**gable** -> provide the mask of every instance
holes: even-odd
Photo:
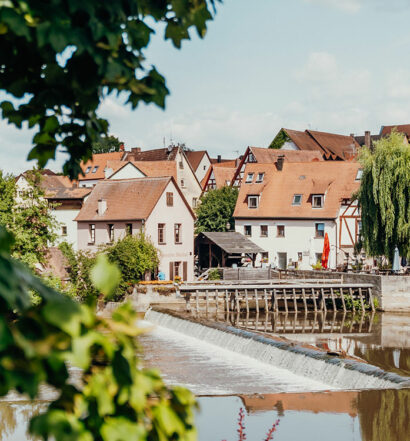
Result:
[[[129,162],[128,162],[121,168],[112,174],[108,179],[113,180],[130,179],[137,178],[141,178],[147,176],[140,169],[133,164]]]

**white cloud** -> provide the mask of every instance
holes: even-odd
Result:
[[[333,8],[352,14],[355,14],[362,10],[362,8],[366,7],[373,10],[377,10],[383,12],[399,12],[404,9],[408,7],[408,0],[302,0],[306,3]]]
[[[336,8],[349,13],[356,13],[360,10],[362,6],[363,0],[303,0],[308,3],[322,5]]]

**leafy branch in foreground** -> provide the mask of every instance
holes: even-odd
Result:
[[[137,337],[140,332],[135,326],[136,314],[127,304],[117,309],[110,319],[96,317],[94,305],[81,305],[45,285],[19,262],[12,259],[9,252],[14,238],[0,226],[0,397],[14,390],[35,399],[42,385],[50,385],[56,390],[57,398],[49,404],[45,412],[33,418],[30,423],[30,433],[46,440],[51,437],[57,441],[119,441],[124,439],[155,440],[161,441],[176,439],[189,441],[197,438],[193,423],[194,396],[182,387],[169,388],[165,386],[157,371],[143,368],[137,354]],[[99,274],[109,273],[115,278],[119,274],[108,261],[103,259],[92,276],[99,285]],[[70,381],[68,365],[81,368],[80,378],[74,384]],[[35,306],[30,302],[29,290],[34,290],[40,298],[39,304]]]
[[[189,29],[194,28],[202,39],[205,35],[208,21],[212,19],[216,0],[188,0],[184,1],[164,0],[113,0],[106,2],[95,0],[51,0],[45,3],[37,0],[0,1],[0,89],[19,100],[1,102],[2,116],[20,129],[25,122],[36,131],[33,140],[34,146],[29,155],[29,159],[37,159],[40,167],[44,167],[48,160],[55,157],[56,149],[60,146],[70,154],[63,171],[74,179],[82,172],[79,165],[81,159],[87,160],[91,157],[92,145],[100,142],[102,134],[107,134],[108,122],[98,117],[97,110],[103,98],[112,93],[124,93],[127,102],[134,110],[140,102],[153,103],[160,107],[165,107],[165,98],[169,93],[164,78],[154,67],[145,65],[145,52],[155,28],[163,30],[165,39],[169,39],[179,49],[183,40],[190,38]]]

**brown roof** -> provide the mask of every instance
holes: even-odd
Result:
[[[382,126],[380,134],[383,136],[385,136],[389,135],[394,128],[396,128],[398,132],[405,134],[409,139],[410,137],[410,124],[407,124],[403,125],[398,125]]]
[[[107,167],[113,169],[114,173],[110,177],[112,176],[126,165],[130,163],[140,170],[145,176],[150,177],[161,177],[168,176],[177,179],[177,164],[173,161],[130,161],[118,160],[116,161],[110,161],[107,163]]]
[[[46,174],[42,176],[40,187],[47,191],[49,190],[63,188],[70,188],[74,187],[75,183],[75,182],[72,181],[66,176],[59,175],[53,174],[54,175]]]
[[[91,193],[92,188],[86,187],[80,187],[66,188],[60,187],[62,188],[48,189],[46,193],[45,197],[50,200],[55,199],[80,199],[80,200],[84,199],[87,195]]]
[[[323,160],[321,153],[317,149],[313,151],[309,151],[301,150],[303,151],[291,150],[284,150],[268,148],[250,147],[251,151],[255,158],[258,163],[276,163],[279,156],[284,156],[284,160],[290,162],[300,162],[319,161]]]
[[[280,172],[274,164],[268,164],[248,163],[245,168],[244,179],[240,189],[238,199],[234,213],[234,217],[265,218],[301,218],[324,219],[335,219],[338,215],[342,199],[349,198],[359,188],[360,182],[355,180],[360,165],[356,162],[334,161],[322,161],[299,163],[285,162]],[[245,184],[247,172],[260,173],[265,173],[264,179],[262,183]],[[311,194],[325,194],[324,208],[312,208]],[[248,208],[247,195],[259,195],[259,207],[255,209]],[[302,203],[298,206],[292,205],[293,197],[296,193],[302,195]]]
[[[148,177],[144,178],[117,180],[106,180],[98,182],[87,199],[75,220],[78,221],[109,221],[132,220],[147,219],[151,213],[170,181],[172,181],[183,200],[193,217],[195,217],[189,205],[172,177]],[[107,208],[104,214],[100,216],[98,214],[98,202],[101,198],[107,202]]]
[[[201,186],[204,191],[213,172],[216,186],[217,190],[218,189],[231,184],[235,174],[237,168],[236,164],[236,160],[229,160],[229,161],[218,163],[213,164],[208,168],[207,172],[201,182]],[[226,184],[226,181],[229,181],[229,184]]]
[[[204,155],[208,155],[207,151],[205,150],[203,151],[187,151],[185,152],[186,156],[192,167],[194,171],[196,171]]]
[[[300,131],[288,129],[282,129],[289,137],[298,148],[302,150],[313,151],[321,151],[320,147],[316,141],[305,131]]]
[[[81,175],[78,177],[79,181],[100,179],[104,179],[105,175],[104,171],[107,165],[108,161],[116,160],[120,160],[124,154],[124,152],[111,152],[109,153],[104,153],[94,154],[90,160],[85,163],[82,162],[80,165],[85,175]],[[87,174],[86,172],[89,167],[91,168]],[[97,167],[96,171],[93,173],[94,168]]]
[[[348,160],[356,156],[360,146],[352,136],[348,135],[342,135],[324,132],[308,130],[306,132],[316,141],[323,150],[327,159],[331,158],[336,159]]]
[[[142,151],[134,149],[130,152],[126,152],[123,159],[133,161],[158,161],[175,160],[179,147],[177,146],[170,146],[170,148],[164,148],[149,150]]]

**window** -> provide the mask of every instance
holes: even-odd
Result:
[[[177,277],[181,277],[181,262],[174,262],[174,278]]]
[[[298,254],[298,261],[302,261],[303,259],[303,253],[301,252],[296,253]]]
[[[195,208],[197,207],[198,203],[198,198],[194,197],[192,199],[192,207]]]
[[[246,179],[245,183],[252,183],[254,175],[254,173],[248,173]]]
[[[244,228],[244,235],[247,236],[252,236],[252,229],[251,225],[245,225]]]
[[[179,161],[179,168],[181,169],[185,168],[184,167],[183,161]]]
[[[165,225],[164,223],[160,223],[159,225],[158,223],[158,244],[165,244]]]
[[[313,195],[312,198],[312,207],[315,208],[322,208],[323,206],[323,195]]]
[[[257,196],[248,196],[248,208],[258,208],[258,203],[259,197]]]
[[[283,225],[278,225],[277,228],[277,237],[285,237],[285,226]]]
[[[175,224],[174,227],[174,238],[175,244],[179,244],[182,243],[181,230],[181,224]]]
[[[315,226],[315,234],[317,238],[323,238],[324,236],[325,224],[323,223],[316,223]]]
[[[173,206],[173,192],[167,192],[166,195],[167,206]]]
[[[247,162],[253,163],[257,161],[256,160],[253,154],[254,153],[249,153],[248,157]]]
[[[90,244],[94,244],[95,242],[95,224],[89,224],[89,242]]]
[[[360,239],[362,230],[362,221],[357,221],[357,233],[356,242]]]
[[[259,183],[263,182],[264,177],[264,173],[258,173],[256,180],[257,183]]]
[[[269,260],[269,254],[268,252],[265,252],[261,253],[261,262],[263,263],[267,263]]]
[[[99,166],[95,166],[92,171],[92,173],[96,173],[97,169],[98,171]]]
[[[61,230],[61,235],[63,236],[67,236],[67,227],[66,225],[62,225]]]
[[[361,180],[363,173],[363,169],[358,169],[357,174],[355,180]]]
[[[128,235],[132,235],[133,231],[133,227],[132,223],[128,223],[127,225],[126,223],[126,234]]]
[[[109,242],[114,242],[114,224],[108,224],[107,226],[108,236]]]
[[[184,179],[181,179],[180,184],[181,182],[181,187],[185,187],[185,184]]]
[[[260,233],[261,237],[267,237],[268,235],[268,226],[266,225],[261,225],[260,228]]]
[[[204,172],[207,168],[207,166],[205,164],[203,167]]]
[[[299,206],[297,205],[301,205],[302,199],[302,195],[300,194],[295,194],[293,197],[292,205]]]
[[[90,166],[88,166],[85,172],[86,174],[90,172],[92,167]]]
[[[230,180],[226,180],[225,183],[226,186],[229,186],[230,184]]]

